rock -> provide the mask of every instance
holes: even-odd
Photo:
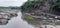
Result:
[[[55,18],[48,18],[52,20]]]
[[[6,25],[7,24],[9,20],[11,20],[12,17],[18,16],[16,11],[4,11],[0,12],[0,25]]]
[[[9,17],[13,17],[18,16],[17,14],[10,14]]]
[[[8,23],[8,20],[6,19],[0,19],[0,25],[4,25]]]

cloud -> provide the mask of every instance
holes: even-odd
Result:
[[[28,0],[1,0],[0,2],[0,6],[20,6],[25,2]]]

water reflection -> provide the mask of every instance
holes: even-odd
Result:
[[[21,15],[22,17],[21,12],[18,12],[18,16],[17,17],[11,18],[11,19],[7,25],[0,25],[0,28],[34,28],[34,27],[30,25],[25,21],[24,22],[21,18]]]

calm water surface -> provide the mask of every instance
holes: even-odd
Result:
[[[18,12],[18,16],[16,17],[10,18],[12,19],[8,21],[10,22],[6,25],[0,25],[0,28],[35,28],[31,25],[30,25],[25,21],[21,19],[22,14],[20,13],[22,12]]]
[[[36,27],[29,24],[20,17],[22,16],[21,12],[16,13],[19,15],[16,17],[10,18],[12,19],[8,21],[10,22],[6,25],[0,25],[0,28],[39,28],[41,27]],[[47,25],[47,28],[60,28],[60,25],[57,26]],[[45,25],[40,25],[43,27],[41,28],[45,28]]]

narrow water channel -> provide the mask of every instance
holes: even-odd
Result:
[[[6,25],[0,25],[0,28],[35,28],[33,26],[28,24],[27,22],[22,19],[21,18],[22,15],[20,11],[17,13],[19,15],[16,17],[10,18],[12,19],[8,21],[10,22]]]

